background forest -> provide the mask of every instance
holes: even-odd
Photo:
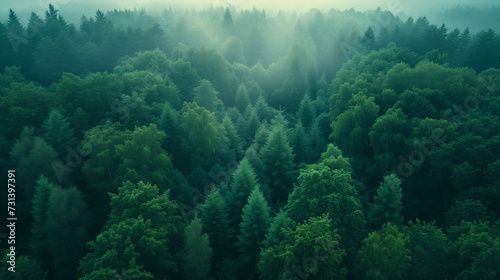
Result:
[[[0,25],[0,169],[16,169],[16,205],[18,221],[16,228],[16,273],[8,271],[8,256],[3,255],[0,279],[266,279],[496,279],[500,278],[500,40],[497,30],[448,29],[442,22],[429,22],[426,17],[402,19],[380,9],[360,13],[354,10],[322,12],[314,9],[304,13],[213,7],[205,10],[169,9],[155,17],[144,10],[115,10],[87,15],[76,25],[68,23],[52,4],[43,16],[32,12],[28,22],[22,23],[13,9]],[[7,188],[2,188],[2,202],[7,196]],[[1,210],[3,221],[8,212]],[[2,247],[7,243],[3,233]]]

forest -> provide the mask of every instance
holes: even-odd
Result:
[[[0,279],[31,280],[186,279],[190,280],[365,279],[500,279],[500,38],[498,24],[483,30],[448,29],[445,22],[431,22],[425,17],[403,19],[386,10],[339,10],[298,12],[216,6],[200,9],[167,9],[155,14],[143,9],[100,11],[82,16],[78,24],[69,23],[54,5],[48,5],[44,14],[33,13],[25,22],[11,9],[0,27],[0,166],[5,179],[1,192],[2,248]]]

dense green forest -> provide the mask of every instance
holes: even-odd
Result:
[[[3,249],[0,279],[93,279],[216,279],[500,279],[500,78],[500,38],[495,28],[474,32],[447,28],[444,22],[430,22],[424,17],[403,20],[382,9],[363,12],[314,9],[304,13],[213,7],[209,9],[165,9],[159,17],[142,10],[115,10],[83,16],[79,25],[69,24],[52,4],[43,16],[35,13],[23,24],[12,9],[0,28],[0,164],[2,171],[15,170],[15,217],[15,272],[10,271],[11,250],[6,227],[0,232]],[[3,206],[11,190],[6,187],[1,189]],[[1,217],[6,222],[8,213],[2,206]]]

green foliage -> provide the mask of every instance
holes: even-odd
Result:
[[[247,89],[244,84],[240,84],[237,91],[235,96],[235,100],[236,108],[242,113],[244,113],[245,109],[250,105],[250,101]]]
[[[11,266],[8,262],[10,259],[10,257],[6,255],[11,252],[6,250],[4,256],[2,260],[1,269],[0,275],[1,279],[10,280],[47,280],[48,273],[44,269],[41,263],[29,255],[20,255],[16,256],[14,272],[7,270]]]
[[[169,199],[168,192],[160,194],[159,190],[156,186],[140,182],[136,185],[126,181],[118,190],[118,194],[111,194],[112,213],[110,219],[102,232],[96,237],[95,241],[89,242],[90,251],[80,262],[80,272],[90,279],[96,279],[91,277],[93,273],[102,269],[108,269],[106,273],[110,271],[134,270],[137,274],[146,275],[151,275],[155,277],[171,277],[177,270],[177,264],[173,261],[170,238],[178,231],[175,225],[179,219],[177,205]]]
[[[407,274],[408,279],[444,279],[448,278],[450,269],[447,263],[449,259],[449,253],[448,238],[434,222],[430,223],[422,222],[418,219],[414,222],[410,221],[407,226],[402,231],[408,235],[410,241],[408,248],[411,252],[412,262]]]
[[[269,248],[278,245],[285,240],[285,230],[290,230],[295,228],[296,226],[295,222],[287,215],[286,211],[280,210],[277,215],[273,218],[267,234],[264,243],[265,248]]]
[[[356,266],[360,277],[364,279],[404,279],[412,261],[411,252],[407,248],[409,241],[408,235],[399,232],[398,227],[389,223],[384,225],[380,231],[373,232],[369,233],[368,237],[363,240],[363,246],[359,251],[358,256],[359,260]]]
[[[304,223],[299,225],[294,229],[283,229],[284,239],[283,241],[262,251],[259,265],[259,269],[261,273],[261,279],[287,279],[291,277],[296,277],[312,279],[345,279],[346,273],[346,269],[342,265],[343,258],[346,254],[345,250],[340,247],[340,237],[334,229],[332,231],[331,222],[326,215],[321,217],[311,218]]]
[[[186,227],[185,234],[185,243],[184,247],[185,255],[185,261],[183,265],[183,268],[185,279],[200,280],[208,279],[208,275],[211,269],[211,262],[213,254],[208,235],[206,233],[202,233],[202,224],[199,218],[194,219],[190,225]]]
[[[316,117],[316,114],[314,106],[310,98],[309,94],[306,94],[301,101],[299,107],[297,111],[297,117],[300,119],[304,126],[308,131],[311,127],[313,122]]]
[[[48,144],[52,146],[59,156],[64,158],[69,152],[67,148],[73,149],[73,147],[75,140],[73,136],[73,131],[70,127],[70,125],[67,121],[57,110],[53,110],[43,124],[44,134],[43,138]]]
[[[294,159],[296,163],[300,163],[308,161],[310,153],[309,144],[309,138],[308,138],[303,125],[301,121],[299,120],[294,128],[290,134],[290,144],[292,147],[295,155]]]
[[[248,202],[243,209],[242,220],[240,224],[240,233],[238,236],[238,249],[241,254],[239,258],[239,265],[242,275],[248,275],[248,279],[257,279],[257,266],[260,256],[260,248],[263,244],[266,235],[271,221],[270,214],[270,209],[262,193],[256,186],[248,198]]]
[[[285,129],[282,125],[276,125],[271,132],[266,143],[261,149],[260,154],[265,167],[266,180],[272,192],[274,203],[277,204],[284,203],[291,190],[291,187],[296,177],[294,170],[295,163],[293,163],[294,155],[288,141]]]
[[[222,258],[229,258],[232,254],[231,250],[233,247],[233,243],[234,235],[234,231],[228,222],[230,222],[225,201],[217,189],[212,189],[207,196],[206,200],[201,209],[201,221],[203,225],[203,232],[207,233],[210,241],[211,246],[213,249],[213,258],[215,263],[222,260]]]
[[[384,181],[382,182],[377,190],[377,194],[374,198],[373,204],[371,204],[368,216],[368,221],[374,229],[380,228],[383,224],[388,223],[395,225],[401,225],[403,221],[403,217],[401,216],[402,204],[402,197],[401,180],[393,173],[384,177]]]
[[[210,81],[206,80],[201,80],[199,86],[193,89],[193,94],[194,96],[193,101],[197,103],[199,106],[204,107],[210,111],[213,112],[217,111],[222,104],[222,103],[217,96],[219,94],[214,88]]]
[[[184,103],[181,113],[181,128],[183,132],[183,147],[189,157],[190,168],[201,167],[207,168],[218,162],[218,157],[223,154],[227,142],[227,138],[225,129],[217,120],[214,114],[203,107],[199,107],[196,103]]]
[[[249,195],[255,188],[259,186],[257,178],[253,168],[250,164],[247,159],[243,159],[239,164],[234,173],[232,177],[232,182],[230,186],[230,192],[228,196],[228,203],[230,216],[232,217],[232,221],[234,225],[238,225],[241,221],[241,217],[242,211],[244,207],[248,200]]]

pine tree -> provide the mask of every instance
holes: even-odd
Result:
[[[243,153],[242,147],[241,138],[238,134],[236,128],[233,123],[230,117],[226,115],[222,120],[222,125],[226,131],[227,132],[228,144],[227,154],[228,152],[228,158],[232,160],[239,160],[242,156],[244,152]]]
[[[202,224],[199,218],[195,218],[185,229],[185,242],[184,246],[185,258],[183,265],[184,274],[188,280],[203,280],[207,279],[210,272],[213,253],[210,244],[209,237],[206,233],[202,233]]]
[[[295,222],[287,215],[286,211],[281,210],[272,220],[267,234],[264,243],[265,248],[269,248],[277,245],[284,241],[285,235],[284,230],[293,230],[296,226]]]
[[[273,197],[275,203],[286,203],[287,197],[291,190],[295,180],[294,163],[293,164],[294,155],[290,146],[283,125],[276,124],[267,141],[267,142],[260,152],[261,158],[265,165],[265,172],[268,184],[271,189]]]
[[[374,198],[374,202],[371,206],[368,219],[370,224],[376,229],[380,228],[385,223],[389,222],[395,225],[400,225],[403,221],[403,217],[401,216],[402,204],[401,200],[402,198],[402,191],[400,186],[401,182],[399,178],[393,173],[384,177],[384,182],[380,184],[377,194]]]
[[[310,155],[309,140],[305,132],[304,126],[303,126],[301,121],[299,120],[290,135],[290,143],[292,147],[295,154],[295,162],[298,164],[307,161]]]
[[[249,106],[250,110],[247,117],[248,117],[248,122],[246,128],[246,134],[245,136],[249,139],[251,139],[255,137],[255,134],[258,129],[260,126],[260,122],[258,117],[254,108],[250,108]]]
[[[230,186],[230,191],[228,199],[229,210],[230,216],[232,220],[233,225],[238,225],[241,221],[241,212],[244,206],[247,202],[248,198],[250,194],[258,185],[258,181],[254,171],[248,160],[244,158],[240,163],[234,172],[232,182]]]
[[[239,259],[239,266],[243,275],[248,275],[248,279],[257,279],[257,266],[260,256],[260,248],[263,244],[266,235],[271,221],[270,214],[270,209],[261,191],[256,186],[248,198],[248,202],[243,209],[242,220],[240,224],[240,232],[238,245],[241,255]]]
[[[250,101],[247,89],[243,83],[241,84],[240,84],[237,90],[235,97],[236,108],[242,113],[244,113],[245,109],[250,105]]]
[[[299,108],[297,112],[297,116],[302,122],[305,128],[309,131],[315,118],[316,118],[316,114],[314,106],[310,98],[309,94],[305,94],[300,103]]]
[[[182,133],[179,120],[179,116],[178,112],[173,109],[169,103],[166,103],[162,111],[160,118],[158,122],[158,128],[166,133],[166,138],[163,145],[165,148],[165,150],[172,154],[172,161],[177,162],[182,155],[182,149],[178,149],[181,145],[181,133]]]
[[[226,202],[217,189],[212,189],[207,196],[206,200],[201,209],[201,221],[203,225],[203,232],[207,233],[209,237],[210,243],[213,249],[213,255],[214,262],[217,262],[223,258],[229,258],[231,255],[232,241],[234,234],[233,230],[230,226],[229,219],[226,207]]]
[[[56,110],[52,110],[49,116],[45,121],[43,125],[44,134],[43,135],[44,140],[50,145],[52,146],[57,153],[59,157],[64,157],[69,153],[68,148],[74,149],[75,138],[73,136],[73,130],[70,126],[69,122]]]

